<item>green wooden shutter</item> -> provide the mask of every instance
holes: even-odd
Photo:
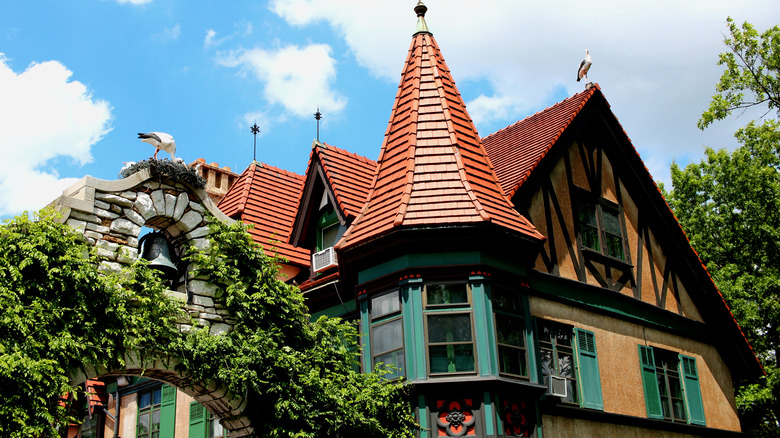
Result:
[[[175,387],[163,384],[161,397],[160,428],[160,438],[174,438],[176,414],[176,397],[177,391]]]
[[[189,438],[205,438],[207,426],[206,421],[206,412],[205,407],[196,401],[190,402],[190,404]]]
[[[704,426],[706,424],[703,403],[695,358],[682,355],[679,355],[682,372],[686,404],[688,410],[690,423]]]
[[[577,352],[578,373],[577,378],[580,389],[580,406],[592,409],[603,410],[603,402],[595,339],[594,333],[583,329],[575,328],[574,331],[576,336]]]
[[[654,361],[653,348],[641,345],[639,345],[639,353],[646,406],[647,417],[657,419],[663,419],[663,414]]]

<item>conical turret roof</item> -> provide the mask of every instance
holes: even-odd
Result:
[[[412,39],[378,162],[376,176],[365,206],[338,246],[342,248],[360,244],[401,227],[420,228],[489,223],[536,240],[544,238],[527,219],[518,213],[504,195],[481,141],[434,37],[428,30],[424,17],[427,8],[420,2],[415,9],[418,16],[417,30]]]

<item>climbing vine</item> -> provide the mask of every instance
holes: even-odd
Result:
[[[211,219],[211,244],[207,251],[188,250],[187,259],[197,267],[196,275],[218,285],[217,299],[223,301],[237,322],[233,330],[212,336],[206,328],[181,332],[175,321],[187,317],[176,303],[166,297],[164,285],[142,260],[121,273],[98,273],[99,259],[78,233],[56,221],[48,211],[32,220],[23,215],[0,225],[0,411],[0,436],[18,437],[56,435],[57,427],[76,420],[67,416],[68,408],[58,401],[71,389],[68,378],[87,366],[99,369],[122,369],[125,355],[130,351],[148,360],[170,357],[178,359],[180,373],[202,383],[226,388],[232,396],[248,398],[247,411],[259,436],[279,437],[358,436],[362,437],[411,436],[417,426],[408,400],[408,386],[384,378],[381,371],[366,373],[355,372],[357,333],[352,325],[337,318],[320,318],[312,322],[299,290],[277,279],[276,263],[254,244],[242,223],[230,225]]]

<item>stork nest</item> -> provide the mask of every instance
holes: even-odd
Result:
[[[168,159],[156,159],[150,158],[125,167],[119,174],[120,178],[125,178],[144,169],[149,169],[150,173],[153,178],[159,178],[166,177],[176,181],[184,183],[195,189],[205,188],[207,182],[198,174],[194,168],[182,163],[175,162]]]

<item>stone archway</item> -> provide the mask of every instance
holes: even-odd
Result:
[[[162,232],[178,249],[189,243],[199,250],[208,250],[210,232],[205,218],[210,214],[218,220],[233,222],[216,208],[203,188],[195,188],[167,176],[153,177],[149,169],[144,169],[121,180],[112,181],[102,180],[87,176],[65,191],[51,205],[62,213],[60,220],[84,235],[86,241],[95,247],[102,260],[97,269],[102,272],[112,271],[118,272],[135,262],[139,256],[139,234],[144,226]],[[135,357],[126,357],[126,367],[116,370],[101,370],[85,368],[77,375],[71,376],[72,385],[78,385],[91,378],[124,375],[139,375],[171,384],[192,397],[210,410],[233,436],[246,436],[254,434],[251,422],[245,414],[246,400],[242,397],[229,396],[223,388],[206,386],[177,371],[177,361],[174,357],[146,363]],[[231,330],[236,323],[235,319],[215,295],[217,287],[204,278],[195,277],[192,266],[188,266],[180,275],[181,281],[174,281],[168,295],[177,301],[190,318],[176,322],[182,332],[190,330],[195,326],[207,328],[214,335]]]

